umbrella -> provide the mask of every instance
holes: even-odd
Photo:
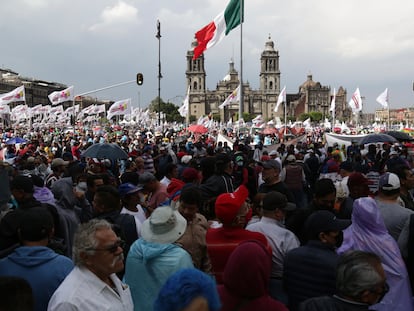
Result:
[[[206,127],[202,125],[197,124],[195,125],[191,125],[186,129],[190,132],[203,134],[208,132],[208,128],[206,128]]]
[[[82,153],[82,156],[87,157],[101,159],[109,159],[111,160],[126,159],[128,158],[128,154],[118,145],[113,143],[97,143],[99,144],[94,144],[87,149]]]
[[[389,135],[385,134],[368,134],[359,141],[358,143],[361,145],[369,144],[374,143],[386,143],[386,142],[390,143],[394,143],[399,142],[395,138]]]
[[[20,137],[15,137],[8,139],[6,142],[7,145],[17,144],[26,143],[27,141],[27,140]]]
[[[384,133],[393,137],[399,141],[401,142],[404,141],[413,141],[414,139],[413,137],[408,134],[404,132],[396,131],[389,131]]]

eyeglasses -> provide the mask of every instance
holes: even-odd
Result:
[[[123,249],[125,246],[125,241],[121,240],[116,241],[114,244],[104,248],[87,248],[87,250],[94,251],[107,251],[111,253],[116,253],[119,247],[120,247]]]

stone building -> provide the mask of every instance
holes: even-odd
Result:
[[[211,114],[220,114],[220,121],[227,121],[232,117],[234,122],[239,111],[239,103],[231,104],[223,109],[219,109],[219,105],[239,86],[239,75],[232,60],[229,65],[229,71],[225,79],[218,82],[215,90],[206,90],[206,74],[204,53],[197,59],[193,61],[193,49],[197,42],[193,42],[192,49],[187,51],[187,67],[186,71],[187,89],[189,86],[189,114],[197,119],[201,116]],[[248,82],[243,82],[243,111],[252,115],[262,115],[265,121],[278,117],[284,121],[284,105],[281,105],[275,113],[274,108],[281,90],[280,85],[279,52],[275,48],[270,36],[261,54],[260,63],[260,86],[258,90],[253,90]],[[323,117],[328,117],[333,114],[329,111],[332,97],[330,88],[312,80],[312,75],[308,75],[307,80],[299,87],[298,94],[286,94],[286,101],[287,117],[296,118],[303,113],[318,111],[322,113]],[[352,112],[347,106],[346,89],[340,87],[336,95],[336,120],[346,120],[350,118]]]
[[[31,107],[35,106],[39,104],[46,105],[50,105],[50,102],[48,98],[48,94],[60,90],[67,88],[67,86],[63,84],[54,82],[49,82],[42,80],[20,76],[17,72],[15,72],[9,69],[0,69],[0,94],[6,93],[11,91],[19,86],[24,85],[25,89],[25,97],[27,106]],[[13,108],[14,106],[22,104],[22,102],[16,102],[14,103],[10,103],[10,108]]]
[[[240,84],[239,73],[234,67],[233,61],[230,62],[228,75],[222,80],[218,82],[215,90],[210,90],[206,89],[206,75],[204,54],[195,60],[193,60],[193,49],[187,51],[187,68],[186,73],[187,85],[190,89],[189,94],[189,114],[193,116],[197,119],[201,116],[211,114],[220,114],[221,121],[227,121],[231,118],[236,121],[235,115],[239,113],[239,103],[231,104],[223,109],[218,108],[225,100]],[[260,82],[260,88],[254,91],[250,86],[249,82],[243,82],[243,107],[242,111],[248,113],[255,115],[262,114],[265,120],[270,120],[277,116],[283,116],[284,113],[283,108],[279,108],[277,113],[273,112],[280,90],[279,52],[274,48],[274,42],[269,38],[261,55]],[[198,43],[193,42],[192,48]]]

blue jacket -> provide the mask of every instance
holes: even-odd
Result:
[[[153,310],[153,304],[157,296],[159,291],[169,277],[177,271],[183,268],[193,268],[192,260],[189,254],[182,248],[174,244],[164,244],[152,243],[145,241],[142,238],[133,243],[127,256],[124,280],[130,287],[131,292],[134,304],[134,310]]]
[[[59,255],[47,247],[41,246],[23,246],[15,249],[13,253],[0,261],[0,276],[13,276],[20,277],[28,281],[32,288],[35,302],[35,311],[41,311],[47,310],[48,302],[56,289],[73,268],[73,264],[71,260],[65,256]]]

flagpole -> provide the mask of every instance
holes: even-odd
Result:
[[[243,98],[244,94],[243,93],[243,39],[242,41],[243,35],[243,10],[244,0],[239,0],[240,2],[239,15],[240,13],[240,88],[239,93],[240,91],[239,111],[239,122],[242,118],[242,116],[244,108],[244,102]],[[240,126],[240,121],[239,123],[239,128]]]
[[[157,32],[156,37],[158,40],[158,125],[161,126],[161,100],[160,96],[161,88],[160,82],[162,77],[161,70],[161,29],[160,22],[161,21],[157,20]]]

